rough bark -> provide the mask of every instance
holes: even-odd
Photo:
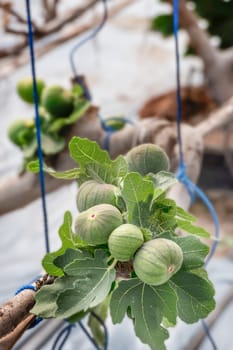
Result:
[[[0,306],[0,350],[10,350],[21,336],[27,328],[28,328],[35,318],[36,315],[30,314],[30,309],[31,310],[35,303],[35,293],[44,285],[50,284],[54,282],[54,277],[50,276],[46,274],[41,277],[32,284],[36,290],[28,289],[23,290],[9,300],[4,304]]]
[[[232,96],[233,88],[233,48],[222,51],[214,47],[211,43],[210,38],[206,31],[201,28],[198,21],[199,20],[197,14],[188,8],[185,0],[179,0],[180,21],[180,25],[188,34],[190,40],[190,44],[196,53],[201,59],[203,62],[206,79],[211,93],[214,99],[220,104],[224,102]],[[166,0],[171,4],[173,0]]]

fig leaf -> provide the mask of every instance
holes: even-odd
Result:
[[[165,350],[166,348],[164,342],[168,337],[168,333],[166,329],[162,327],[162,321],[165,316],[172,324],[176,324],[176,305],[177,299],[175,291],[167,284],[155,287],[144,284],[139,279],[135,278],[127,281],[120,281],[117,289],[113,292],[110,303],[110,309],[112,320],[114,324],[121,322],[127,312],[127,310],[130,306],[131,312],[131,316],[134,321],[135,333],[140,338],[143,343],[147,343],[151,348],[153,350]]]

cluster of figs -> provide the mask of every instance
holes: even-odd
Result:
[[[80,187],[76,199],[77,206],[79,213],[75,222],[75,230],[74,239],[81,239],[92,246],[107,245],[111,256],[118,261],[123,262],[132,262],[134,271],[138,278],[145,283],[151,285],[160,285],[166,283],[181,267],[183,260],[183,254],[181,249],[174,241],[164,238],[153,238],[147,241],[140,227],[128,222],[126,217],[118,204],[118,200],[120,193],[120,188],[111,184],[101,183],[94,180],[85,181]],[[128,163],[129,171],[138,172],[143,176],[151,172],[155,173],[162,170],[167,171],[169,167],[169,161],[165,152],[159,147],[153,144],[145,144],[134,147],[125,156]]]
[[[39,117],[42,130],[47,131],[52,122],[57,118],[67,118],[73,111],[75,106],[74,101],[74,96],[71,90],[66,89],[58,85],[47,86],[43,80],[38,78],[36,81],[36,85],[39,108]],[[23,148],[31,143],[35,136],[35,119],[28,119],[22,118],[16,120],[9,126],[8,135],[12,142],[19,147]],[[17,94],[23,101],[29,104],[34,104],[33,81],[31,77],[19,79],[16,88]]]

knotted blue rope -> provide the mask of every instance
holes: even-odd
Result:
[[[176,91],[177,107],[177,133],[178,137],[179,159],[179,163],[178,170],[176,175],[179,181],[184,184],[193,202],[196,193],[208,209],[213,220],[215,227],[215,240],[212,245],[210,252],[205,262],[206,266],[214,254],[216,250],[218,244],[219,238],[219,222],[217,214],[212,204],[202,190],[190,180],[186,172],[186,166],[184,161],[182,143],[181,127],[182,115],[182,102],[181,97],[180,74],[179,45],[178,39],[179,21],[179,0],[173,0],[173,29],[175,41],[176,72],[176,81],[177,87]],[[213,339],[209,329],[205,321],[201,320],[202,326],[214,350],[217,350],[217,347]]]
[[[38,148],[37,148],[39,163],[39,173],[41,193],[42,206],[44,226],[45,244],[47,254],[50,250],[49,244],[48,221],[47,217],[46,198],[45,184],[43,168],[43,156],[41,144],[41,134],[40,125],[39,110],[38,95],[36,83],[36,70],[35,66],[34,47],[33,33],[32,26],[31,17],[30,4],[30,0],[26,0],[27,19],[28,29],[28,39],[30,52],[31,68],[33,83],[33,94],[35,113],[36,135]]]

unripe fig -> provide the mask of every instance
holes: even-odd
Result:
[[[80,236],[80,238],[86,242],[91,245],[95,245],[104,244],[108,242],[109,236],[114,229],[123,223],[122,215],[119,210],[115,207],[109,204],[100,204],[92,207],[85,211],[79,214],[76,220],[75,225],[75,230],[76,234]],[[75,234],[74,239],[75,241]]]
[[[110,129],[114,131],[118,131],[124,128],[124,127],[126,123],[126,122],[123,118],[115,117],[111,117],[106,119],[105,120],[105,125],[110,128]]]
[[[143,177],[149,173],[156,173],[160,171],[167,171],[169,168],[169,161],[168,157],[162,148],[156,145],[147,143],[149,144],[142,144],[137,146],[133,148],[127,153],[125,157],[128,164],[129,171],[135,172],[139,172]]]
[[[180,247],[176,243],[171,240],[163,238],[158,238],[145,242],[135,255],[133,263],[134,270],[138,277],[140,279],[145,283],[151,285],[160,285],[166,283],[181,267],[183,260],[183,253]]]
[[[99,204],[110,204],[114,206],[116,206],[117,195],[118,189],[116,186],[110,184],[106,184],[98,183],[98,182],[94,180],[90,180],[85,182],[81,185],[77,194],[76,201],[77,207],[79,211],[80,212],[81,212],[88,209],[93,206]]]
[[[73,97],[71,92],[67,90],[66,90],[60,86],[55,85],[53,86],[47,87],[43,90],[42,94],[41,99],[42,104],[44,107],[52,116],[57,117],[65,117],[69,116],[72,112],[74,107],[73,104]]]
[[[22,79],[20,81],[19,80],[16,87],[18,95],[26,102],[31,104],[34,102],[33,87],[33,81],[31,77]],[[43,80],[39,79],[37,79],[36,82],[37,93],[38,97],[38,101],[40,102],[40,98],[43,90],[45,88],[45,84]]]
[[[35,135],[35,125],[34,120],[30,119],[22,119],[14,121],[9,127],[8,130],[8,136],[11,141],[16,145],[20,147],[30,144]]]
[[[144,242],[143,235],[140,229],[136,226],[132,224],[122,224],[115,229],[109,236],[108,244],[111,255],[116,259],[120,261],[128,261],[134,255],[137,250]]]

